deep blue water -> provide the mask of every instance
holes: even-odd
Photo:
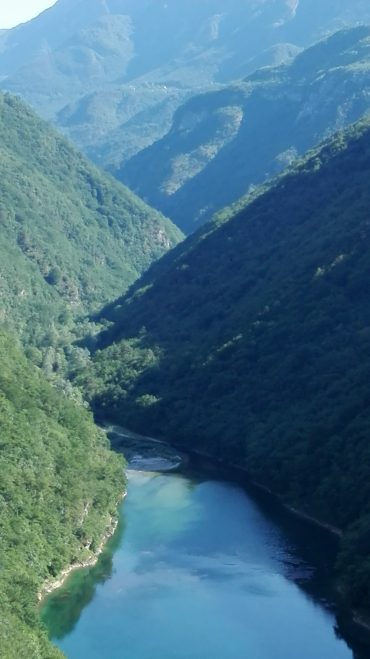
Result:
[[[300,548],[275,520],[239,486],[205,477],[194,478],[172,473],[164,474],[130,471],[128,495],[122,507],[120,530],[95,568],[75,573],[64,587],[48,599],[42,613],[52,638],[70,659],[350,659],[358,657],[334,631],[335,618],[324,597],[317,568],[304,555],[316,530],[307,528]]]

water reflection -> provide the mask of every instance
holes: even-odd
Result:
[[[48,629],[50,638],[57,640],[62,639],[73,631],[83,611],[93,600],[98,586],[109,580],[113,572],[113,557],[122,540],[125,527],[124,511],[122,510],[118,526],[114,535],[108,542],[104,551],[100,556],[96,565],[90,568],[79,570],[73,573],[68,579],[65,584],[46,599],[41,611],[41,617]]]
[[[351,640],[351,649],[337,633],[333,611],[332,568],[336,550],[336,539],[329,535],[324,543],[322,531],[291,516],[270,498],[254,491],[253,498],[237,485],[206,476],[204,472],[168,475],[129,471],[129,494],[122,508],[122,524],[95,568],[74,574],[63,588],[48,599],[43,611],[43,617],[53,638],[70,659],[123,659],[221,659],[367,659],[369,648],[358,646]]]

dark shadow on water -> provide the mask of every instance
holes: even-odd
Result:
[[[181,470],[183,474],[195,481],[201,482],[206,476],[211,480],[224,480],[240,486],[251,498],[265,519],[282,533],[287,542],[290,556],[283,560],[285,577],[295,583],[310,600],[329,611],[335,616],[335,624],[333,628],[333,634],[344,641],[353,653],[353,659],[370,659],[370,630],[355,623],[351,611],[342,607],[335,585],[335,566],[339,545],[339,538],[328,530],[292,512],[284,506],[277,497],[250,482],[246,474],[240,470],[227,467],[206,457],[191,454],[191,464]]]
[[[90,568],[82,569],[72,573],[63,586],[46,598],[41,608],[41,619],[46,627],[50,640],[60,640],[72,632],[77,624],[84,609],[94,598],[98,585],[103,584],[112,577],[113,565],[113,556],[121,541],[125,527],[124,516],[121,512],[119,523],[115,534],[108,542],[96,565]]]
[[[179,470],[189,481],[189,487],[206,480],[223,480],[241,486],[251,498],[267,521],[285,536],[289,551],[283,559],[284,573],[287,579],[296,583],[308,598],[330,611],[336,616],[336,622],[332,633],[344,640],[353,653],[353,659],[370,659],[370,633],[354,624],[348,611],[341,610],[338,604],[338,598],[334,586],[334,568],[338,547],[338,538],[324,529],[298,517],[290,512],[273,496],[249,483],[245,474],[221,466],[212,461],[192,455],[190,463],[186,461]],[[41,618],[45,625],[52,640],[61,640],[73,631],[84,609],[94,598],[97,587],[105,582],[111,577],[113,569],[113,555],[120,544],[125,530],[124,505],[120,517],[120,522],[115,535],[111,538],[96,565],[92,568],[77,571],[70,576],[65,585],[46,599],[41,610]],[[126,438],[127,445],[123,447],[122,436],[111,431],[110,438],[115,449],[135,454],[138,447],[134,437]],[[141,453],[152,455],[155,450],[166,457],[173,455],[174,449],[166,444],[154,444],[149,441],[140,444]]]

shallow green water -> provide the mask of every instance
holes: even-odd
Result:
[[[275,519],[276,515],[253,500],[239,486],[205,477],[192,478],[174,474],[158,474],[130,471],[128,496],[122,507],[120,530],[95,568],[74,574],[63,588],[48,599],[42,613],[54,640],[70,659],[348,659],[357,656],[334,632],[335,619],[327,604],[322,601],[327,592],[322,585],[324,568],[313,567],[311,559],[317,550],[316,530],[302,525],[302,530],[296,528],[298,523]]]

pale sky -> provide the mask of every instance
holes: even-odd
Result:
[[[29,20],[54,4],[56,0],[0,0],[0,29],[9,28]]]

